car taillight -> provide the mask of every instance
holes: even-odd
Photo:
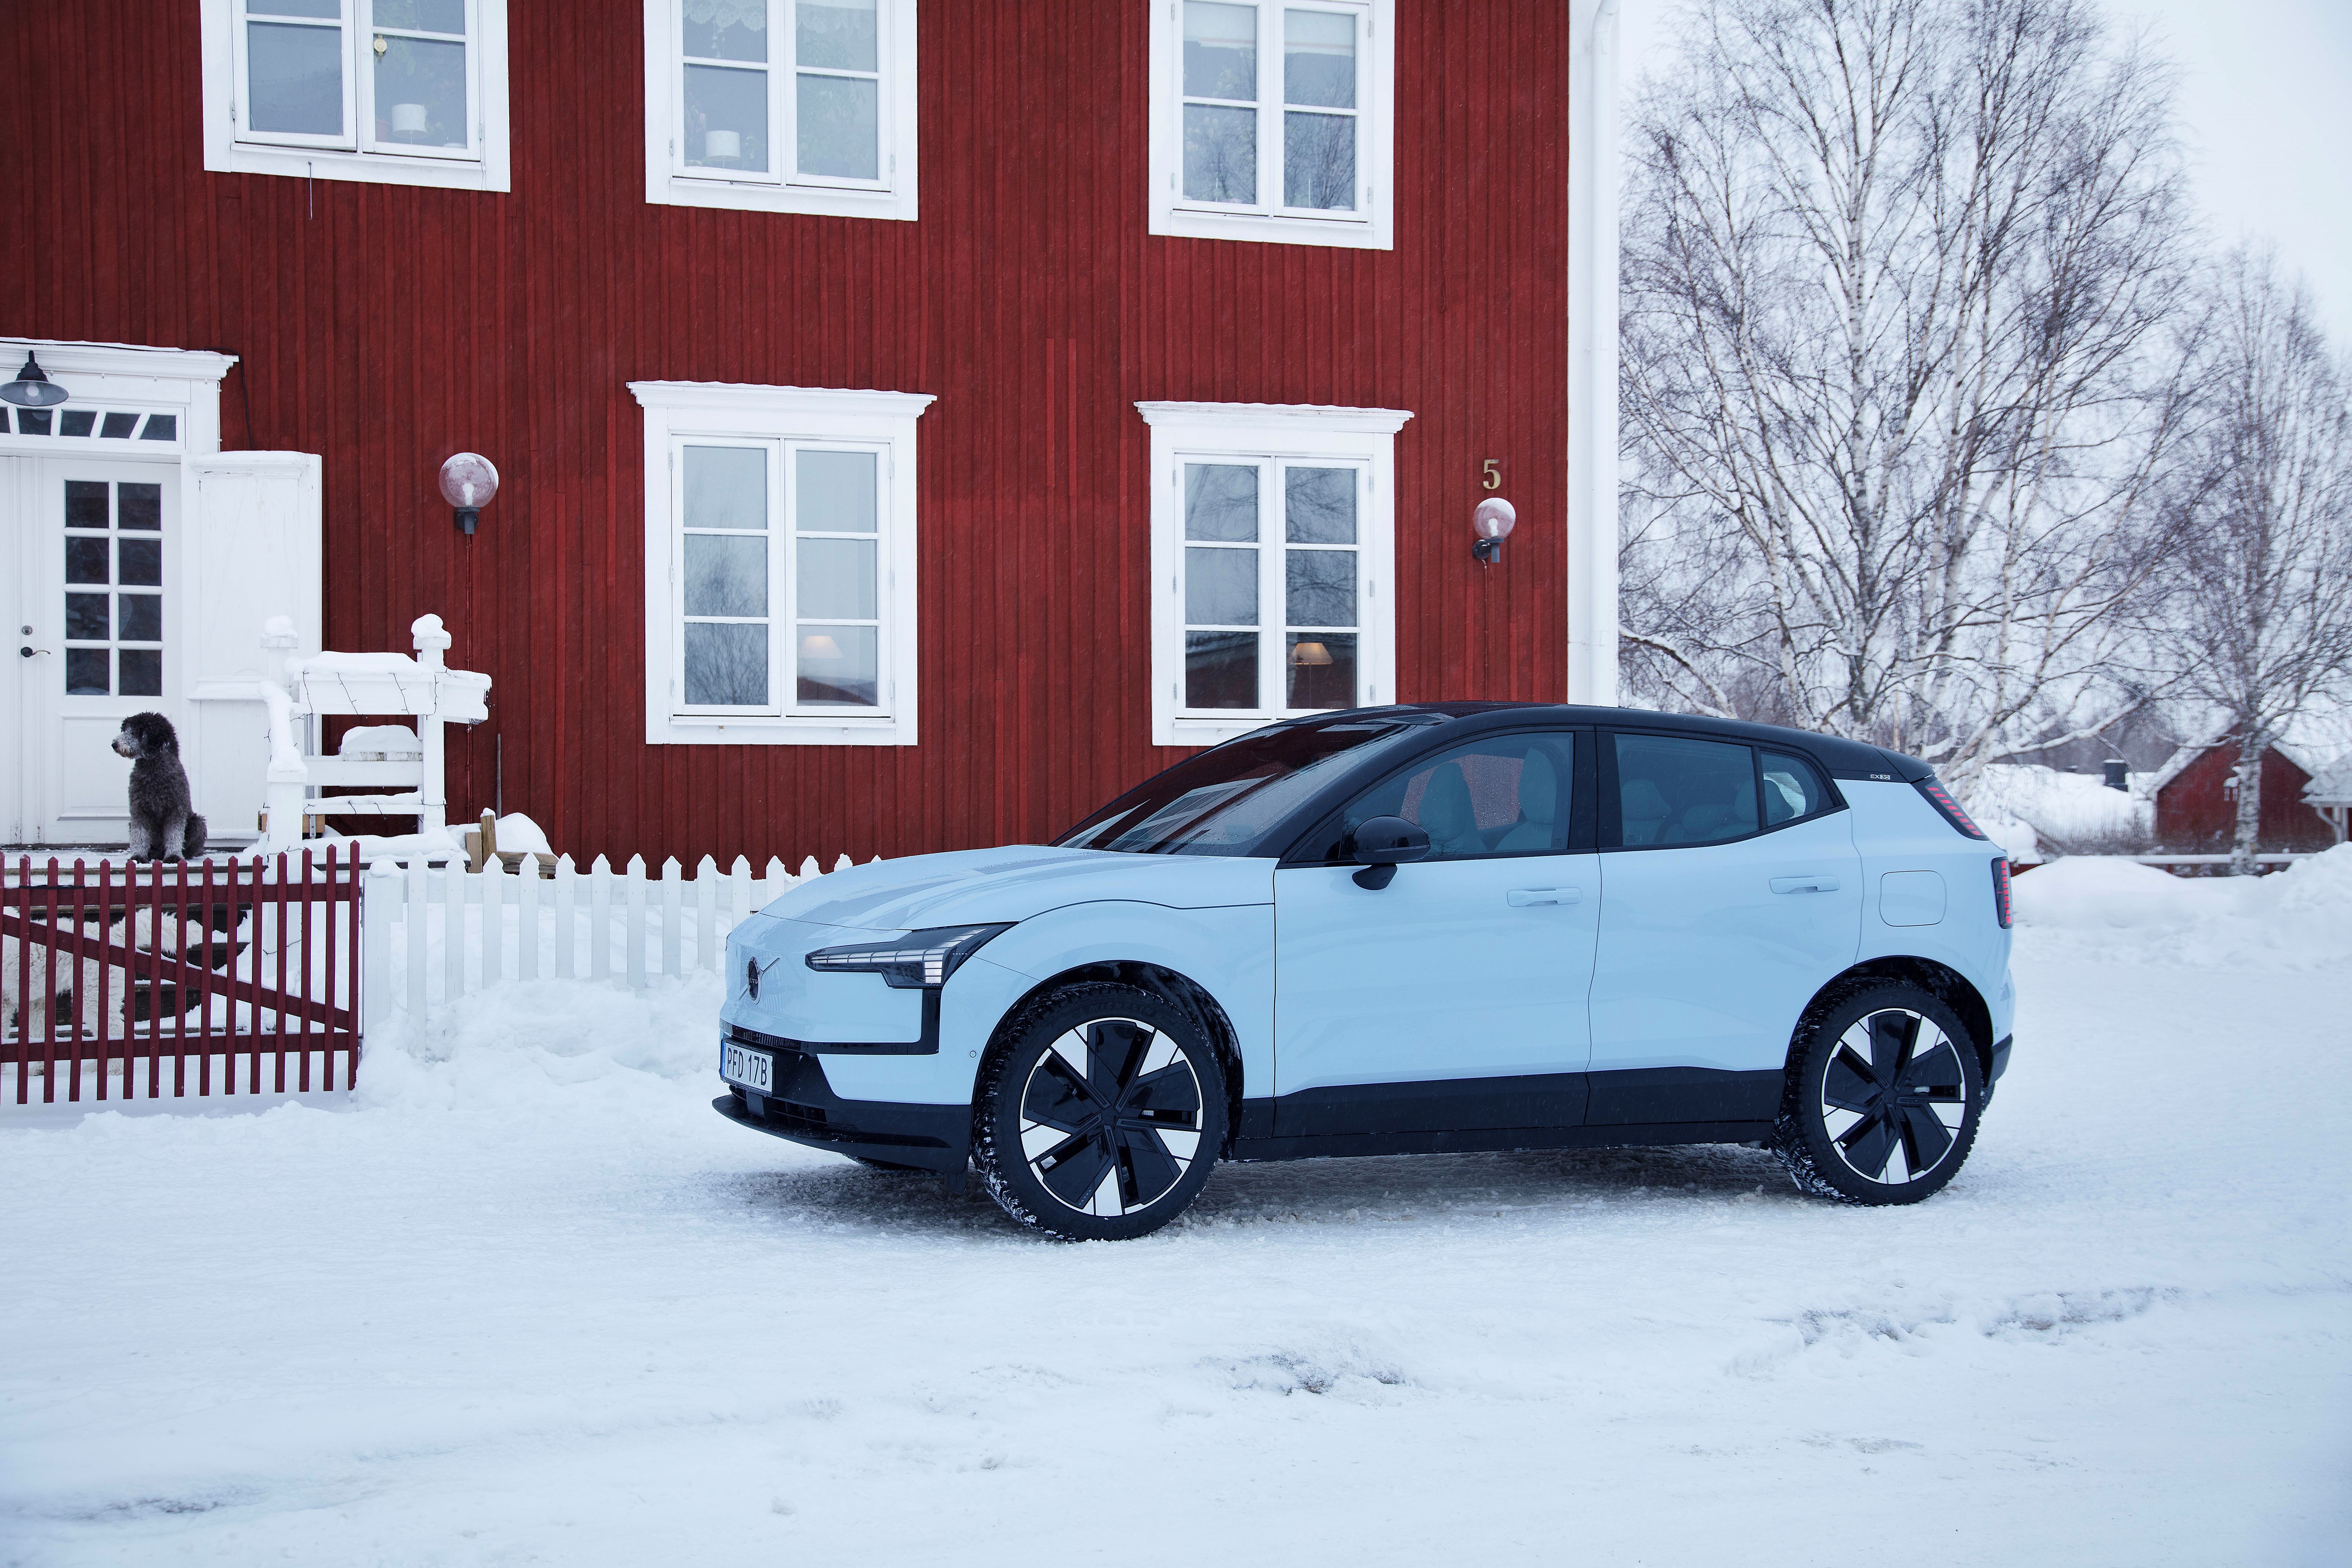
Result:
[[[1999,925],[2005,930],[2012,926],[2011,876],[2009,862],[2004,858],[1996,858],[1990,862],[1995,910]]]
[[[1988,837],[1956,803],[1939,781],[1932,776],[1917,782],[1916,787],[1956,830],[1969,837],[1989,840]]]

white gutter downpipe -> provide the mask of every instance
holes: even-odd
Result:
[[[1567,574],[1568,702],[1614,706],[1618,700],[1618,376],[1619,205],[1617,71],[1619,0],[1577,0],[1570,24],[1569,246],[1569,321]]]

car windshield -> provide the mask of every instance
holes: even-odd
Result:
[[[1099,810],[1055,842],[1061,847],[1142,853],[1233,856],[1276,853],[1280,846],[1261,844],[1291,813],[1343,771],[1392,748],[1400,739],[1438,720],[1434,714],[1347,718],[1272,727],[1230,741],[1167,769]]]

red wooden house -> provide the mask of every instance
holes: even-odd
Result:
[[[0,289],[10,370],[30,351],[68,399],[0,428],[0,524],[20,650],[0,694],[0,838],[39,845],[121,839],[122,765],[104,746],[122,714],[153,707],[180,723],[199,800],[224,842],[249,837],[261,790],[260,625],[288,614],[306,647],[405,650],[415,616],[443,616],[457,664],[492,676],[490,719],[451,742],[452,816],[503,800],[573,852],[899,854],[1043,837],[1192,748],[1291,712],[1402,699],[1611,699],[1615,685],[1613,0],[89,0],[8,11],[0,50],[21,114],[12,153],[17,259]],[[483,453],[504,482],[468,536],[436,491],[446,458]],[[1521,520],[1498,564],[1473,561],[1471,511],[1496,496]]]
[[[2226,735],[2200,746],[2184,747],[2150,782],[2157,842],[2164,849],[2181,854],[2226,852],[2236,837],[2239,742],[2233,735]],[[2261,764],[2258,849],[2265,854],[2315,851],[2330,847],[2339,838],[2327,820],[2305,796],[2316,768],[2312,759],[2275,744],[2264,752]]]

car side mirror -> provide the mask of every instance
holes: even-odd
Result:
[[[1363,868],[1353,876],[1358,885],[1370,890],[1382,889],[1393,879],[1398,865],[1423,859],[1431,851],[1430,837],[1423,827],[1397,816],[1385,816],[1370,817],[1356,826],[1349,841],[1349,858]]]

